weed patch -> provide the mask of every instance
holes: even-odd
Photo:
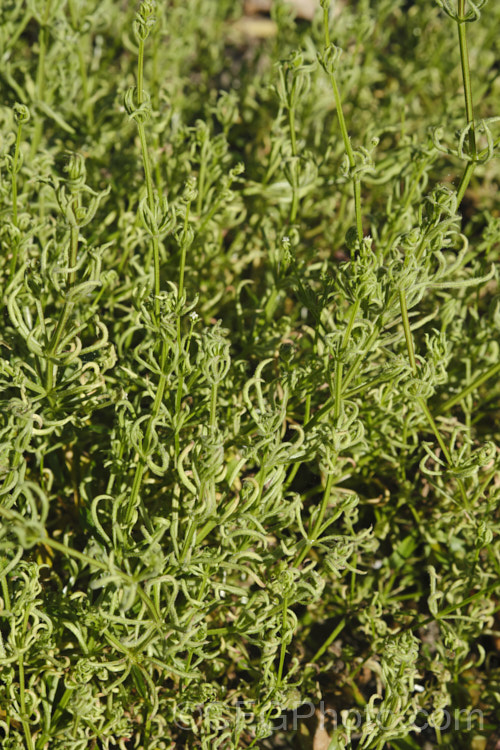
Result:
[[[360,0],[340,6],[321,0],[313,17],[295,18],[291,3],[275,0],[267,16],[249,17],[243,3],[206,0],[128,3],[111,0],[11,0],[0,9],[0,281],[3,309],[0,337],[0,738],[4,750],[55,750],[285,747],[375,750],[428,747],[483,748],[496,728],[499,707],[499,344],[500,340],[498,162],[500,91],[498,84],[499,5],[485,0]]]

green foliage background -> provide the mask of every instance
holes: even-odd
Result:
[[[360,730],[345,716],[330,732],[332,748],[419,748],[425,740],[444,747],[467,748],[496,729],[500,690],[500,667],[494,637],[498,630],[499,545],[498,398],[500,307],[497,274],[500,232],[497,149],[500,90],[498,75],[500,8],[495,2],[368,0],[320,8],[312,22],[296,20],[288,4],[275,1],[263,35],[253,32],[241,2],[191,0],[135,4],[113,0],[7,0],[0,9],[0,278],[4,314],[0,330],[0,676],[0,737],[4,749],[276,747],[314,730],[286,731],[282,720],[306,701],[330,700],[338,711],[358,707],[367,718]],[[458,25],[467,31],[475,124],[466,120]],[[443,728],[443,711],[462,710],[464,722]],[[427,710],[435,729],[416,731],[416,715]],[[351,158],[338,125],[342,111],[350,138]],[[343,102],[336,112],[334,86]]]

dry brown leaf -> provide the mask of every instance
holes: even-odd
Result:
[[[297,18],[311,21],[319,6],[319,0],[285,0],[295,11]],[[269,13],[272,5],[272,0],[246,0],[244,7],[245,13],[247,15],[252,15],[260,13]]]
[[[315,13],[319,7],[319,0],[289,0],[290,4],[294,7],[298,18],[300,18],[311,21],[314,17]]]
[[[325,728],[318,727],[314,735],[313,739],[312,750],[328,750],[330,745],[331,739],[328,733]]]
[[[244,4],[244,11],[245,15],[253,15],[259,13],[266,13],[270,12],[271,4],[271,0],[246,0]]]
[[[277,25],[273,20],[263,17],[252,17],[244,16],[231,25],[230,30],[237,38],[245,38],[264,39],[272,37],[277,34]]]
[[[331,736],[329,722],[325,720],[325,717],[318,708],[311,717],[299,722],[298,731],[298,737],[301,750],[328,750],[331,742]],[[327,709],[331,710],[332,706],[328,700],[327,705]]]

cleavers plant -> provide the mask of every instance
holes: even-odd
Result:
[[[0,741],[5,750],[223,748],[315,747],[325,738],[318,726],[324,704],[336,712],[326,731],[331,750],[410,750],[425,746],[485,749],[500,709],[499,625],[499,407],[500,339],[498,163],[500,108],[498,69],[500,6],[486,0],[384,0],[320,1],[313,19],[300,20],[287,0],[273,0],[269,18],[251,18],[251,4],[208,0],[144,0],[136,6],[114,0],[11,0],[0,8],[0,280],[3,308],[0,342]]]

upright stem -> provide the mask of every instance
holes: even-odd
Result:
[[[291,167],[293,184],[292,185],[292,201],[290,215],[290,224],[293,225],[296,220],[298,209],[299,200],[298,191],[298,172],[299,166],[296,158],[297,156],[297,146],[295,120],[295,105],[288,107],[289,122],[292,156],[292,163]],[[292,84],[292,93],[291,97],[293,102],[295,100],[294,91],[296,87],[295,79]]]
[[[280,658],[278,670],[277,681],[278,687],[280,687],[282,682],[283,674],[284,664],[286,653],[286,645],[285,638],[287,622],[288,608],[288,597],[285,595],[283,598],[283,613],[282,611],[283,622],[282,626],[283,632],[281,645],[280,652]]]
[[[345,627],[346,625],[346,618],[343,618],[331,633],[322,645],[317,651],[311,660],[310,659],[311,663],[315,663],[335,640]]]
[[[342,106],[342,101],[336,78],[333,70],[330,70],[329,77],[334,96],[337,114],[342,137],[350,168],[354,170],[356,166],[355,156],[352,147],[348,133]],[[357,175],[352,175],[356,222],[356,227],[358,240],[362,241],[363,235],[361,204],[361,188],[360,181]],[[324,22],[325,48],[328,49],[331,43],[329,29],[329,12],[327,6],[324,9]]]
[[[152,409],[148,421],[144,438],[142,445],[143,455],[148,454],[151,448],[152,431],[154,422],[158,417],[163,400],[166,383],[165,364],[166,364],[167,346],[163,339],[160,360],[160,377]],[[144,457],[140,455],[136,469],[130,498],[128,503],[125,521],[127,525],[131,523],[133,514],[142,484],[143,477],[146,467],[146,463]]]
[[[19,697],[21,720],[28,750],[34,750],[32,735],[30,726],[26,714],[25,689],[24,656],[24,650],[21,650],[18,663],[19,677]],[[29,616],[29,610],[26,610],[22,626],[23,636],[25,636],[27,628]]]
[[[181,241],[181,252],[179,272],[178,299],[181,299],[184,289],[185,268],[187,248],[187,232],[189,223],[190,207],[190,201],[186,205],[186,211],[185,213],[183,231]]]
[[[399,293],[400,306],[404,330],[409,362],[414,376],[418,377],[418,372],[415,355],[413,337],[411,331],[407,307],[405,291],[400,288]],[[449,466],[451,466],[452,462],[450,453],[440,434],[436,424],[428,407],[425,401],[421,396],[416,399],[423,410],[441,448]]]
[[[47,27],[51,9],[52,0],[46,0],[45,12],[41,21],[38,41],[39,45],[39,53],[37,74],[36,83],[36,91],[37,103],[42,100],[44,95],[45,83],[45,63],[47,44]],[[35,154],[41,139],[43,119],[38,111],[31,147],[31,156],[32,158]]]
[[[462,176],[457,192],[457,200],[459,206],[462,201],[471,179],[473,173],[475,168],[475,162],[468,162],[467,166]]]
[[[217,409],[217,393],[218,391],[216,383],[213,383],[211,389],[210,412],[210,430],[213,434],[215,431],[217,420],[216,421]]]
[[[359,296],[355,301],[351,308],[350,315],[347,327],[343,337],[339,359],[337,365],[335,381],[334,419],[338,419],[340,415],[341,405],[343,370],[343,356],[346,350],[355,321],[361,302]]]
[[[476,164],[477,155],[476,134],[475,129],[471,79],[466,32],[465,11],[465,0],[458,0],[458,10],[457,25],[461,63],[462,77],[463,81],[465,106],[467,123],[469,127],[468,137],[470,156],[473,160],[468,162],[460,182],[457,192],[457,197],[459,206],[462,201],[474,171]]]
[[[413,374],[416,377],[418,373],[414,349],[413,337],[411,332],[405,294],[404,290],[400,290],[399,295],[401,312],[405,334],[408,356]],[[419,395],[417,402],[425,415],[431,429],[434,434],[446,460],[448,467],[453,468],[453,461],[449,450],[443,438],[428,406],[425,399]],[[459,478],[458,483],[465,507],[468,507],[467,495],[463,481]]]
[[[406,297],[404,289],[400,289],[399,294],[400,306],[404,330],[409,360],[413,375],[416,377],[418,373],[414,350],[414,346],[413,339],[410,327],[409,317],[407,308]]]
[[[62,311],[55,329],[47,348],[48,361],[46,387],[47,392],[50,393],[53,388],[53,382],[56,366],[51,363],[50,358],[56,353],[67,323],[73,309],[74,304],[71,300],[71,291],[76,282],[76,268],[78,253],[78,246],[79,228],[77,224],[72,224],[70,230],[70,250],[69,265],[71,270],[68,276],[68,282],[65,299]],[[73,209],[74,208],[75,213],[80,204],[79,198],[75,197]]]
[[[22,128],[22,122],[19,122],[17,130],[14,154],[12,165],[12,222],[14,227],[18,228],[18,216],[17,193],[17,176],[19,159]],[[16,237],[13,243],[13,252],[10,270],[10,278],[12,279],[16,271],[19,245],[19,239]]]
[[[207,167],[207,160],[208,156],[207,151],[207,141],[204,140],[200,150],[200,166],[198,178],[198,192],[196,210],[198,217],[201,218],[203,206],[203,202],[205,195],[205,186]]]
[[[127,525],[131,523],[134,510],[136,506],[146,468],[146,461],[144,457],[151,450],[152,444],[153,425],[160,412],[166,385],[166,379],[165,368],[167,356],[167,344],[164,337],[161,342],[160,363],[160,377],[152,409],[148,420],[145,434],[142,444],[142,453],[139,457],[135,472],[131,494],[129,499],[125,516],[125,521]],[[138,117],[137,122],[146,186],[149,211],[154,215],[155,201],[151,168],[144,123]],[[152,234],[154,265],[154,315],[158,325],[160,321],[160,271],[159,238],[157,232]],[[137,103],[139,107],[144,103],[144,39],[140,38],[139,43],[137,73]],[[185,259],[181,260],[180,285],[183,285]],[[189,205],[186,211],[185,232],[189,215]]]
[[[181,238],[181,252],[179,272],[178,294],[177,298],[179,302],[184,292],[184,284],[186,257],[188,244],[187,239],[191,201],[187,201],[186,206],[183,230]],[[184,382],[184,378],[185,374],[183,368],[180,368],[176,396],[176,414],[180,414]],[[179,353],[182,351],[181,322],[180,310],[177,319],[177,341]],[[176,460],[178,459],[180,446],[179,439],[179,429],[176,427],[174,438],[174,444]],[[191,325],[191,331],[188,337],[189,342],[193,329]]]
[[[476,156],[476,143],[473,106],[472,90],[466,32],[465,11],[465,0],[458,0],[458,18],[457,22],[460,52],[465,104],[467,123],[470,127],[469,132],[469,143],[471,155],[474,159]]]
[[[137,121],[138,132],[140,141],[147,194],[148,206],[151,213],[154,214],[155,203],[154,196],[153,182],[145,129],[144,124],[139,117]],[[159,240],[158,236],[155,232],[152,236],[153,250],[154,274],[154,313],[157,320],[160,318],[160,271]],[[137,74],[137,103],[140,108],[144,101],[143,80],[144,82],[144,40],[140,38],[139,43]]]
[[[17,175],[21,140],[22,126],[21,121],[18,125],[15,146],[14,155],[12,163],[12,186],[13,222],[14,226],[18,227],[17,188]]]
[[[500,362],[497,362],[490,366],[485,372],[480,375],[460,392],[443,403],[438,410],[438,413],[444,413],[450,409],[465,398],[471,393],[476,390],[488,380],[500,374]]]
[[[137,72],[137,99],[139,106],[143,103],[143,85],[144,77],[143,73],[144,67],[144,42],[145,40],[141,38],[139,41],[138,57]]]
[[[316,542],[316,538],[321,528],[330,498],[333,484],[334,473],[329,473],[327,479],[322,501],[315,523],[309,535],[310,539],[299,554],[293,564],[296,568],[300,565]]]
[[[84,109],[86,113],[88,126],[92,126],[93,122],[93,109],[92,104],[89,100],[89,94],[88,79],[83,46],[84,37],[81,34],[77,47],[77,52],[80,71],[80,76],[82,84],[82,100]],[[78,11],[73,0],[68,0],[68,6],[71,18],[71,23],[75,32],[78,32],[79,27],[78,18]]]

